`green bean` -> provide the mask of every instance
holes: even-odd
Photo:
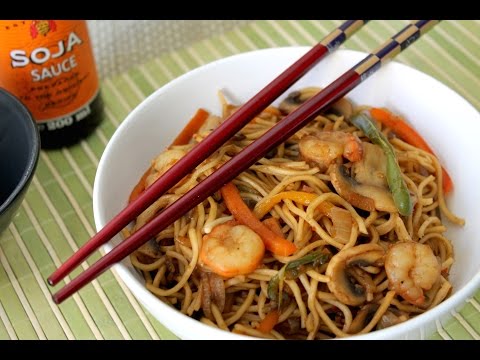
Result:
[[[305,256],[290,262],[283,266],[277,274],[270,279],[267,290],[268,297],[270,300],[278,302],[280,308],[282,300],[285,300],[288,295],[282,291],[284,279],[293,280],[307,270],[307,265],[310,267],[315,267],[326,263],[330,258],[330,254],[320,251],[313,251]]]
[[[305,265],[310,265],[313,267],[321,265],[327,262],[329,258],[329,255],[320,251],[314,251],[298,259],[290,262],[286,265],[285,270],[285,275],[288,280],[293,280],[297,278],[304,271]]]
[[[386,155],[387,159],[387,182],[397,208],[400,214],[404,216],[409,216],[412,212],[413,206],[409,192],[401,173],[401,171],[397,161],[393,147],[375,125],[371,119],[364,113],[358,113],[350,119],[350,122],[359,129],[375,144],[380,146]]]

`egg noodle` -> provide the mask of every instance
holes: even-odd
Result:
[[[228,185],[176,221],[131,255],[131,262],[144,276],[147,288],[158,298],[183,313],[211,326],[241,334],[271,339],[324,339],[362,334],[401,323],[434,307],[448,297],[452,287],[447,277],[455,258],[451,243],[444,235],[447,229],[442,217],[459,226],[464,221],[451,213],[445,204],[444,189],[445,177],[438,159],[430,152],[416,146],[372,116],[373,122],[391,146],[411,205],[409,215],[403,215],[397,209],[387,174],[391,170],[387,154],[349,121],[358,112],[369,113],[370,107],[356,108],[343,98],[329,111],[319,116],[236,178]],[[138,217],[132,228],[123,230],[126,238],[259,137],[319,89],[308,88],[291,94],[279,107],[268,107],[178,184],[161,197]],[[155,158],[140,183],[142,189],[149,186],[236,109],[220,95],[224,111],[221,117],[210,115],[187,144],[171,146]]]

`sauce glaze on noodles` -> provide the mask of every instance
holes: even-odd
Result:
[[[458,218],[447,209],[442,191],[441,165],[436,157],[397,138],[390,129],[377,124],[392,145],[414,205],[412,214],[404,218],[395,211],[365,211],[353,206],[337,194],[331,180],[332,164],[342,163],[351,174],[357,170],[352,162],[341,157],[324,167],[301,155],[299,143],[303,137],[328,132],[351,134],[359,138],[364,149],[369,140],[341,114],[332,112],[320,116],[233,181],[245,203],[262,220],[273,218],[281,235],[296,246],[297,250],[292,256],[279,256],[266,251],[260,265],[252,272],[231,277],[218,276],[198,258],[205,239],[217,226],[232,224],[232,217],[218,191],[130,256],[131,262],[144,275],[147,288],[160,299],[185,314],[207,324],[229,331],[263,338],[284,339],[322,339],[366,333],[399,323],[427,311],[447,298],[452,287],[447,278],[453,262],[453,251],[450,241],[444,235],[446,229],[442,216],[457,224],[463,224],[463,220]],[[265,132],[286,114],[270,106],[176,186],[160,198],[138,217],[132,229],[123,231],[125,236],[133,232]],[[223,107],[222,117],[210,116],[188,144],[172,146],[152,161],[152,166],[143,179],[147,187],[235,109],[221,96]],[[282,278],[282,301],[269,297],[269,283],[285,265],[315,252],[322,251],[331,260],[323,264],[300,266],[295,277]],[[438,263],[439,272],[431,271],[421,260],[431,252]],[[330,216],[318,211],[319,205],[329,202],[341,215]],[[287,194],[302,194],[314,200],[308,203],[292,200]],[[365,263],[373,254],[373,250],[381,252],[372,263]],[[339,218],[350,219],[346,230]],[[395,248],[395,254],[391,249],[398,243],[411,244]],[[310,90],[306,88],[302,102],[307,98]],[[273,319],[271,326],[259,324]],[[267,315],[278,310],[276,314],[265,321]]]

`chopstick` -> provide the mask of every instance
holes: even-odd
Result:
[[[125,257],[205,199],[252,165],[269,151],[282,143],[304,126],[321,111],[346,94],[378,70],[388,60],[400,53],[436,24],[438,20],[419,20],[411,23],[356,65],[342,75],[321,91],[275,125],[261,137],[242,150],[242,151],[164,210],[153,219],[74,279],[63,288],[53,295],[54,302],[58,304],[70,296],[105,271],[111,266]]]
[[[107,242],[119,232],[158,198],[172,187],[247,124],[251,119],[262,111],[284,92],[288,88],[323,58],[337,48],[367,22],[366,20],[348,20],[330,33],[326,37],[264,88],[227,119],[214,131],[206,138],[196,146],[144,192],[141,196],[131,203],[118,214],[72,256],[59,267],[47,280],[50,285],[55,285],[73,270],[95,250]]]

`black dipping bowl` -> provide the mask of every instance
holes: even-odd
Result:
[[[34,173],[38,160],[40,149],[40,138],[37,126],[27,108],[15,97],[0,87],[0,234],[6,229],[20,205],[24,197]]]

